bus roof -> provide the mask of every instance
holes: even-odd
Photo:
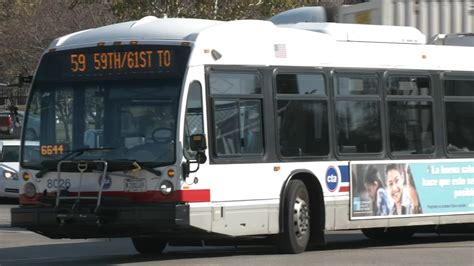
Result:
[[[324,33],[331,35],[338,41],[372,42],[389,43],[426,44],[426,38],[424,34],[414,27],[402,26],[389,26],[358,24],[330,23],[315,23],[299,22],[301,23],[283,25],[281,26],[295,28]]]
[[[77,32],[66,35],[57,39],[51,43],[50,48],[58,48],[70,46],[74,46],[95,45],[100,42],[132,41],[150,41],[165,40],[180,41],[184,40],[193,34],[195,34],[209,27],[223,22],[215,20],[193,19],[171,18],[159,18],[152,16],[148,16],[136,21],[124,22],[87,30]]]
[[[270,21],[254,20],[221,21],[177,18],[158,18],[150,16],[136,21],[121,23],[74,33],[56,39],[50,47],[58,50],[91,46],[95,46],[100,42],[110,45],[120,42],[127,45],[129,41],[137,41],[142,44],[178,44],[183,41],[191,43],[193,50],[188,65],[267,65],[319,67],[342,67],[434,70],[438,69],[471,71],[474,67],[474,47],[459,47],[424,44],[424,35],[415,28],[407,27],[326,23],[301,23],[277,26]]]

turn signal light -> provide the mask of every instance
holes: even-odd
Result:
[[[28,172],[23,172],[22,175],[23,180],[26,181],[30,180],[31,176]]]
[[[174,169],[170,169],[167,171],[167,175],[170,177],[174,177],[176,174],[175,170]]]

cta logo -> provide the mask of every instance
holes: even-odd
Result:
[[[339,177],[338,172],[335,167],[330,166],[327,170],[326,173],[326,184],[329,191],[332,192],[336,191],[337,188],[339,183]]]
[[[106,190],[110,188],[112,184],[112,181],[109,175],[106,175],[105,178],[103,185],[103,189]],[[103,176],[101,175],[98,181],[98,182],[99,188],[102,182],[102,178]]]

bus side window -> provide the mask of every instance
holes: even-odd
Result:
[[[367,73],[347,73],[349,74],[340,73],[335,76],[334,82],[336,121],[336,129],[338,150],[340,154],[351,153],[377,153],[382,151],[382,134],[380,114],[380,103],[378,79],[375,74]]]
[[[190,85],[187,98],[185,119],[184,132],[184,154],[186,158],[190,159],[195,157],[195,152],[191,151],[190,146],[189,140],[191,135],[196,134],[204,134],[203,125],[203,118],[202,95],[202,89],[201,84],[197,81],[193,81]]]
[[[430,80],[428,76],[402,76],[394,75],[389,77],[387,91],[389,93],[387,97],[388,103],[390,148],[392,155],[426,154],[430,154],[434,152],[433,114]]]
[[[447,149],[449,153],[459,153],[474,152],[474,102],[473,98],[474,94],[474,80],[470,79],[462,80],[458,79],[446,80],[444,82],[444,98],[447,141]]]
[[[255,72],[239,72],[235,73],[225,72],[211,72],[209,76],[209,82],[213,116],[212,125],[214,129],[214,141],[215,146],[214,151],[217,156],[223,156],[247,154],[260,155],[264,153],[263,134],[263,99],[261,82],[261,78],[259,74]]]
[[[329,152],[328,113],[325,80],[323,75],[319,73],[291,73],[285,74],[281,73],[276,75],[277,103],[277,123],[279,134],[279,152],[283,157],[326,156]]]

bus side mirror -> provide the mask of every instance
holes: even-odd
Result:
[[[197,152],[195,157],[196,161],[198,164],[202,164],[206,162],[207,158],[204,152],[207,149],[206,138],[204,134],[194,134],[190,136],[190,146],[191,150]]]
[[[204,152],[207,149],[206,138],[204,134],[194,134],[190,136],[190,140],[189,142],[191,151],[192,151],[196,152],[195,157],[195,161],[190,161],[188,160],[182,164],[183,175],[185,179],[189,176],[189,173],[194,173],[198,171],[199,170],[199,166],[200,164],[204,164],[207,160],[207,158]],[[191,170],[190,167],[190,163],[197,163],[197,167],[195,170]]]
[[[195,158],[197,163],[200,164],[204,164],[207,160],[207,158],[204,152],[200,151],[198,152],[197,153]]]
[[[207,149],[206,138],[204,134],[194,134],[190,136],[190,148],[192,151],[201,152]]]

